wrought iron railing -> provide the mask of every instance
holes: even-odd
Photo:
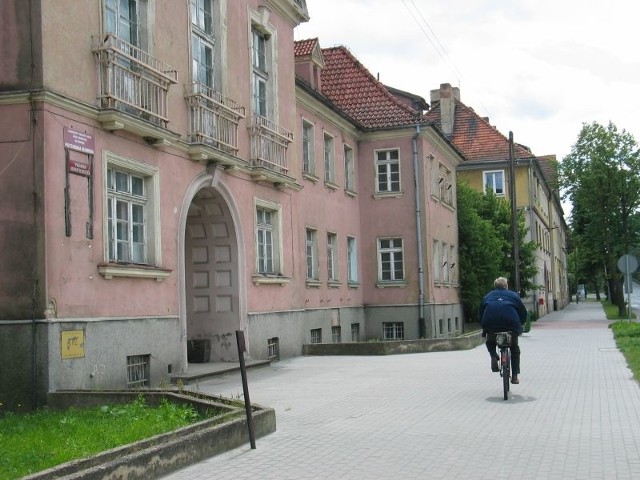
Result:
[[[111,34],[107,34],[104,38],[100,37],[93,37],[93,51],[97,55],[100,66],[100,77],[99,96],[102,108],[120,110],[140,117],[161,126],[166,127],[168,122],[168,91],[171,84],[177,83],[177,71],[170,66],[152,56],[141,49]]]
[[[262,116],[255,116],[251,118],[251,123],[249,128],[251,140],[251,160],[253,165],[268,168],[280,173],[287,174],[288,170],[286,159],[286,153],[288,146],[293,140],[293,133]]]
[[[240,119],[245,117],[245,108],[234,101],[224,96],[207,86],[200,83],[194,83],[186,86],[185,96],[189,107],[189,138],[192,143],[200,143],[208,145],[234,155],[238,153],[238,124]]]

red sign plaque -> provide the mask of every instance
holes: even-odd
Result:
[[[65,127],[64,128],[64,146],[69,149],[92,155],[94,154],[95,148],[94,139],[92,135]]]

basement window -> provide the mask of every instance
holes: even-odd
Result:
[[[149,375],[150,355],[139,355],[127,356],[127,388],[132,388],[149,387]]]

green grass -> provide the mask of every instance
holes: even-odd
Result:
[[[56,411],[45,409],[26,414],[16,414],[8,413],[0,418],[0,480],[13,480],[76,459],[85,458],[100,452],[182,427],[202,419],[192,405],[177,405],[163,399],[161,404],[153,407],[146,404],[144,398],[141,394],[136,400],[128,404],[112,405],[93,408],[74,408],[64,411]]]
[[[618,347],[625,357],[628,365],[632,371],[636,380],[640,379],[640,323],[625,321],[620,321],[610,324]]]
[[[640,379],[640,323],[634,322],[635,316],[632,311],[632,319],[630,320],[626,317],[620,317],[618,307],[606,301],[601,302],[608,320],[618,320],[610,325],[611,330],[612,329],[617,346],[623,354],[636,380]]]

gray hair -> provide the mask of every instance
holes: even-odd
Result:
[[[508,287],[508,282],[507,278],[503,277],[498,277],[494,282],[494,287],[497,288],[503,288],[507,289]]]

